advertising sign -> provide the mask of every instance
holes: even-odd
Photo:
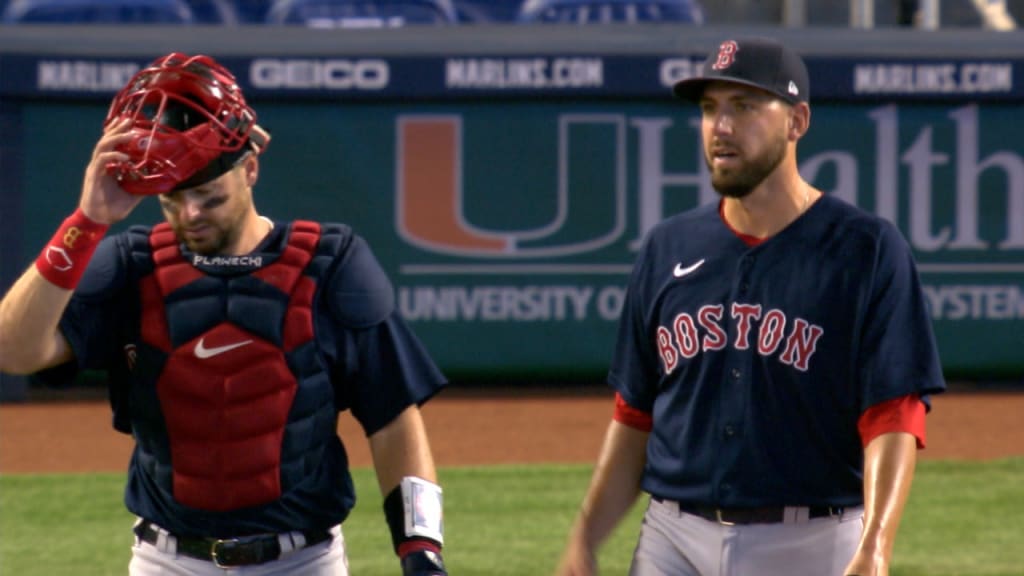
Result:
[[[482,376],[601,377],[608,365],[629,271],[645,233],[665,216],[716,200],[702,156],[697,110],[669,96],[672,83],[700,72],[702,54],[589,52],[380,54],[365,50],[350,54],[249,52],[220,58],[233,71],[274,139],[263,161],[256,193],[259,210],[273,218],[314,218],[347,222],[368,240],[394,281],[398,305],[448,373]],[[1024,371],[1024,145],[1016,133],[1022,121],[1024,56],[979,50],[977,56],[831,55],[806,53],[811,78],[812,126],[799,148],[801,173],[816,187],[897,224],[915,253],[947,374],[975,378],[1020,377]],[[0,279],[11,283],[71,207],[111,95],[158,53],[110,57],[14,51],[0,55],[0,120],[5,128],[1,148],[5,252]],[[154,203],[145,203],[129,223],[152,223],[161,217]]]
[[[669,99],[662,102],[448,102],[395,104],[255,101],[262,123],[275,138],[263,159],[256,197],[259,210],[273,218],[315,218],[347,222],[367,238],[394,281],[398,305],[447,372],[476,376],[559,375],[600,376],[607,367],[630,268],[644,234],[663,217],[716,199],[702,158],[697,110]],[[951,374],[995,376],[1024,373],[1024,145],[1013,135],[1021,119],[1018,106],[998,104],[882,104],[824,103],[813,106],[811,129],[800,145],[800,170],[816,187],[896,223],[916,255],[946,370]],[[84,165],[105,111],[100,105],[48,104],[24,106],[24,158],[22,210],[25,215],[21,246],[40,246],[60,219],[53,206],[72,206]],[[160,218],[154,202],[140,211],[136,221],[152,222]]]

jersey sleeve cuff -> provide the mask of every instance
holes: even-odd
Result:
[[[618,391],[615,395],[615,407],[613,415],[613,420],[621,423],[632,428],[646,432],[650,432],[653,427],[653,415],[649,413],[630,406],[621,395]]]
[[[926,444],[925,423],[926,406],[917,394],[911,394],[879,403],[868,408],[861,416],[858,422],[858,428],[864,448],[874,439],[884,433],[903,432],[915,435],[918,449],[924,449]]]

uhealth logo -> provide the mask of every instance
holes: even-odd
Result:
[[[550,183],[536,183],[536,187],[546,190],[557,187],[557,196],[549,218],[539,226],[514,230],[487,229],[473,224],[466,218],[463,177],[462,117],[455,115],[421,116],[401,116],[397,123],[398,151],[396,161],[397,194],[396,205],[396,228],[400,236],[411,245],[437,253],[484,258],[523,258],[580,254],[605,247],[619,239],[626,230],[625,119],[620,115],[580,115],[559,116],[557,174]],[[591,185],[570,187],[569,170],[579,154],[598,155],[602,161],[591,164],[603,167],[600,174],[588,179]],[[522,193],[530,194],[529,185],[524,183]],[[513,214],[503,218],[507,222],[516,220]]]

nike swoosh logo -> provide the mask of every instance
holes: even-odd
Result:
[[[682,267],[681,263],[677,263],[673,271],[673,276],[677,278],[681,278],[690,274],[694,272],[704,264],[705,260],[702,259],[697,262],[687,267]]]
[[[207,359],[218,355],[244,346],[253,342],[253,340],[248,340],[221,346],[209,348],[205,347],[203,337],[196,345],[194,351],[195,356],[200,359]]]

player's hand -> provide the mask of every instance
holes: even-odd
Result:
[[[596,555],[581,541],[575,538],[571,538],[564,552],[558,568],[556,569],[555,576],[593,576],[597,574],[597,566]]]
[[[115,176],[108,173],[107,164],[126,161],[130,156],[117,150],[117,146],[129,142],[131,138],[130,128],[131,118],[122,118],[106,127],[95,147],[90,161],[86,168],[79,207],[86,216],[99,223],[112,224],[125,219],[143,198],[130,194],[121,188]]]
[[[866,551],[858,550],[851,561],[843,572],[844,576],[889,576],[888,563],[885,558]]]
[[[401,560],[401,564],[403,576],[448,576],[441,554],[428,550],[420,550],[406,555]]]

